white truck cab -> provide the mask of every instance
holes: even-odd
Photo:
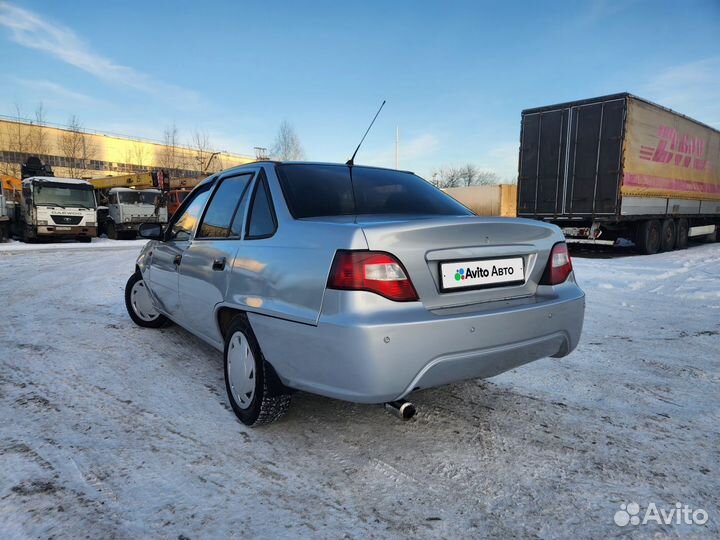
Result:
[[[106,226],[108,238],[116,239],[122,236],[134,238],[141,223],[155,222],[163,224],[168,222],[167,208],[162,199],[162,192],[157,189],[147,189],[139,190],[128,188],[116,187],[109,190],[108,195],[108,214]]]
[[[25,242],[43,238],[74,238],[88,242],[97,234],[96,200],[92,185],[83,180],[55,177],[35,176],[23,179],[20,207],[16,215],[16,232]]]

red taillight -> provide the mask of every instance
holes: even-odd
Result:
[[[556,285],[564,282],[567,278],[572,270],[572,262],[568,251],[567,246],[563,241],[553,246],[545,271],[541,280],[540,284],[545,285]]]
[[[393,256],[387,253],[367,251],[338,251],[334,259],[328,282],[328,288],[346,290],[363,290],[373,292],[394,301],[414,301],[419,300],[417,294],[401,263]]]

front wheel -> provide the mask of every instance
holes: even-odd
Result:
[[[248,321],[240,315],[233,320],[226,334],[224,353],[224,370],[227,394],[233,410],[243,424],[253,427],[271,423],[280,418],[287,412],[290,402],[290,396],[287,389],[278,381],[271,367],[265,362],[258,343]]]
[[[127,310],[133,322],[142,327],[149,328],[159,328],[169,323],[169,319],[160,313],[154,306],[152,299],[141,274],[136,271],[129,279],[126,285],[125,292],[125,301]]]

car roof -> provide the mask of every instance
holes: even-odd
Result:
[[[265,160],[260,160],[230,168],[219,172],[218,174],[222,174],[255,166],[262,165],[278,165],[321,166],[327,166],[348,167],[347,163],[327,162],[303,161],[299,161]],[[414,174],[413,171],[368,165],[354,164],[352,167],[368,169],[385,170],[391,172],[400,172],[410,174]]]

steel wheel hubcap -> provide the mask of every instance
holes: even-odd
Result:
[[[232,394],[239,407],[246,410],[250,405],[254,397],[256,380],[255,377],[255,359],[249,343],[245,335],[241,332],[236,332],[231,337],[227,355],[229,382]]]
[[[131,304],[134,312],[140,319],[146,322],[151,322],[155,320],[159,317],[159,313],[155,308],[143,280],[138,280],[133,286],[131,290]]]

